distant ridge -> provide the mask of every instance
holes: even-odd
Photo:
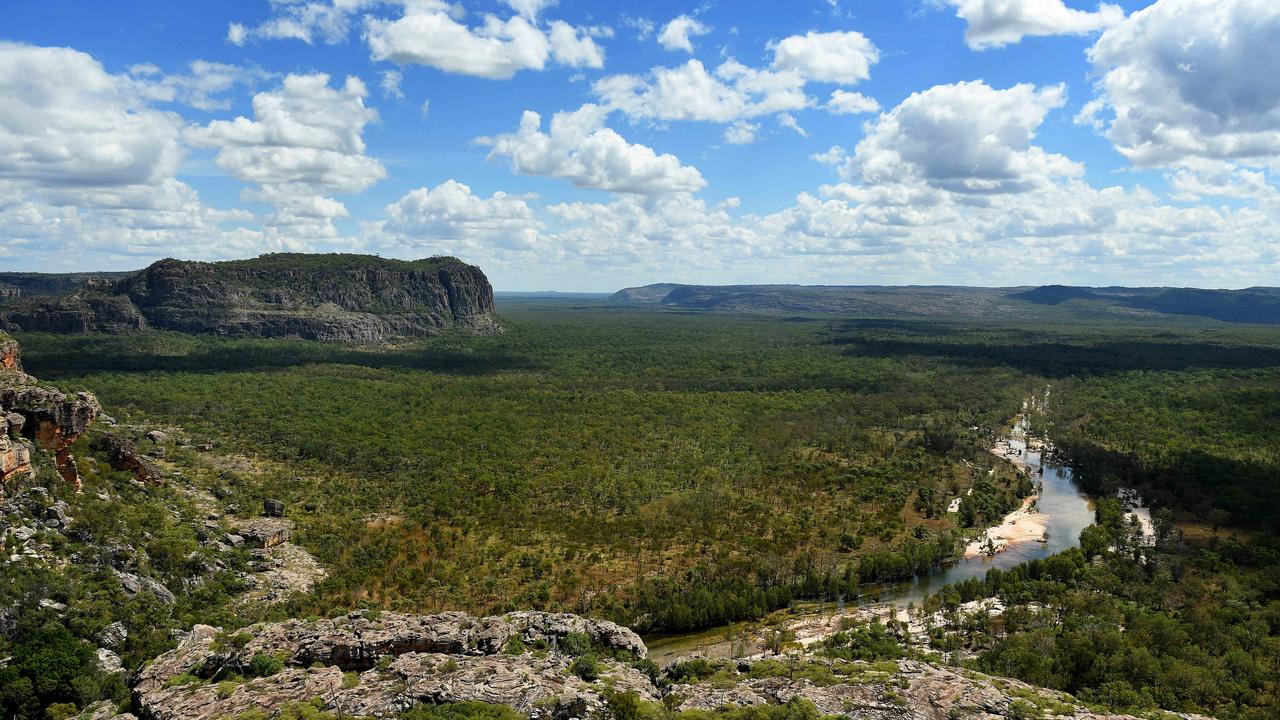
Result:
[[[1207,317],[1228,322],[1268,324],[1280,323],[1280,288],[1255,287],[1238,290],[1226,290],[1183,288],[1139,288],[1109,287],[1097,288],[1050,285],[1019,293],[1013,293],[1008,297],[1044,305],[1057,305],[1074,300],[1093,301],[1165,314]]]
[[[634,305],[655,305],[686,310],[758,313],[833,314],[860,317],[964,317],[1002,319],[1064,319],[1076,317],[1158,318],[1164,316],[1195,317],[1234,323],[1280,324],[1280,288],[1259,287],[1236,290],[1173,288],[1080,287],[1057,285],[1034,287],[988,288],[956,286],[850,286],[738,285],[714,286],[662,283],[620,290],[611,297],[611,303]]]

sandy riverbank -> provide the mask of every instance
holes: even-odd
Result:
[[[1037,510],[1035,506],[1038,496],[1032,496],[1025,499],[1021,507],[1006,516],[1000,525],[988,528],[981,536],[966,547],[965,557],[976,557],[991,551],[1000,552],[1007,549],[1009,545],[1024,542],[1042,541],[1046,536],[1048,527],[1048,517]]]

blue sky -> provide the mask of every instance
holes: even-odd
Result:
[[[219,260],[282,250],[372,252],[399,258],[451,253],[485,268],[499,289],[607,290],[650,281],[1015,284],[1153,284],[1227,286],[1277,284],[1279,212],[1271,175],[1280,156],[1280,88],[1256,67],[1280,46],[1280,4],[1258,0],[1168,0],[1093,4],[1060,0],[967,0],[591,3],[575,1],[324,0],[160,3],[13,0],[0,11],[0,87],[21,102],[0,114],[0,268],[49,271],[135,268],[164,256]],[[850,100],[843,113],[833,108],[833,92]]]

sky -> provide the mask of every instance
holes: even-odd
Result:
[[[583,0],[183,0],[5,0],[0,18],[0,270],[51,272],[136,269],[163,257],[220,261],[275,252],[359,252],[406,259],[451,254],[483,268],[497,290],[610,291],[647,282],[861,284],[1280,286],[1280,3],[1275,0],[1127,0],[1099,5],[1071,0],[863,0],[587,2]]]

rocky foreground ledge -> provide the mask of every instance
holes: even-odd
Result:
[[[665,707],[664,712],[786,705],[832,715],[881,720],[942,720],[1053,716],[1083,720],[1127,717],[1095,714],[1065,694],[1029,686],[1021,682],[909,660],[873,663],[836,660],[806,653],[728,661],[695,660],[660,670],[645,660],[646,648],[634,632],[617,624],[565,614],[522,612],[479,619],[458,612],[427,616],[358,612],[334,619],[260,624],[233,633],[198,625],[176,649],[161,656],[140,674],[135,685],[136,707],[145,719],[158,720],[270,717],[293,704],[304,703],[337,716],[395,717],[417,705],[476,701],[507,706],[536,720],[618,716],[620,707]]]

